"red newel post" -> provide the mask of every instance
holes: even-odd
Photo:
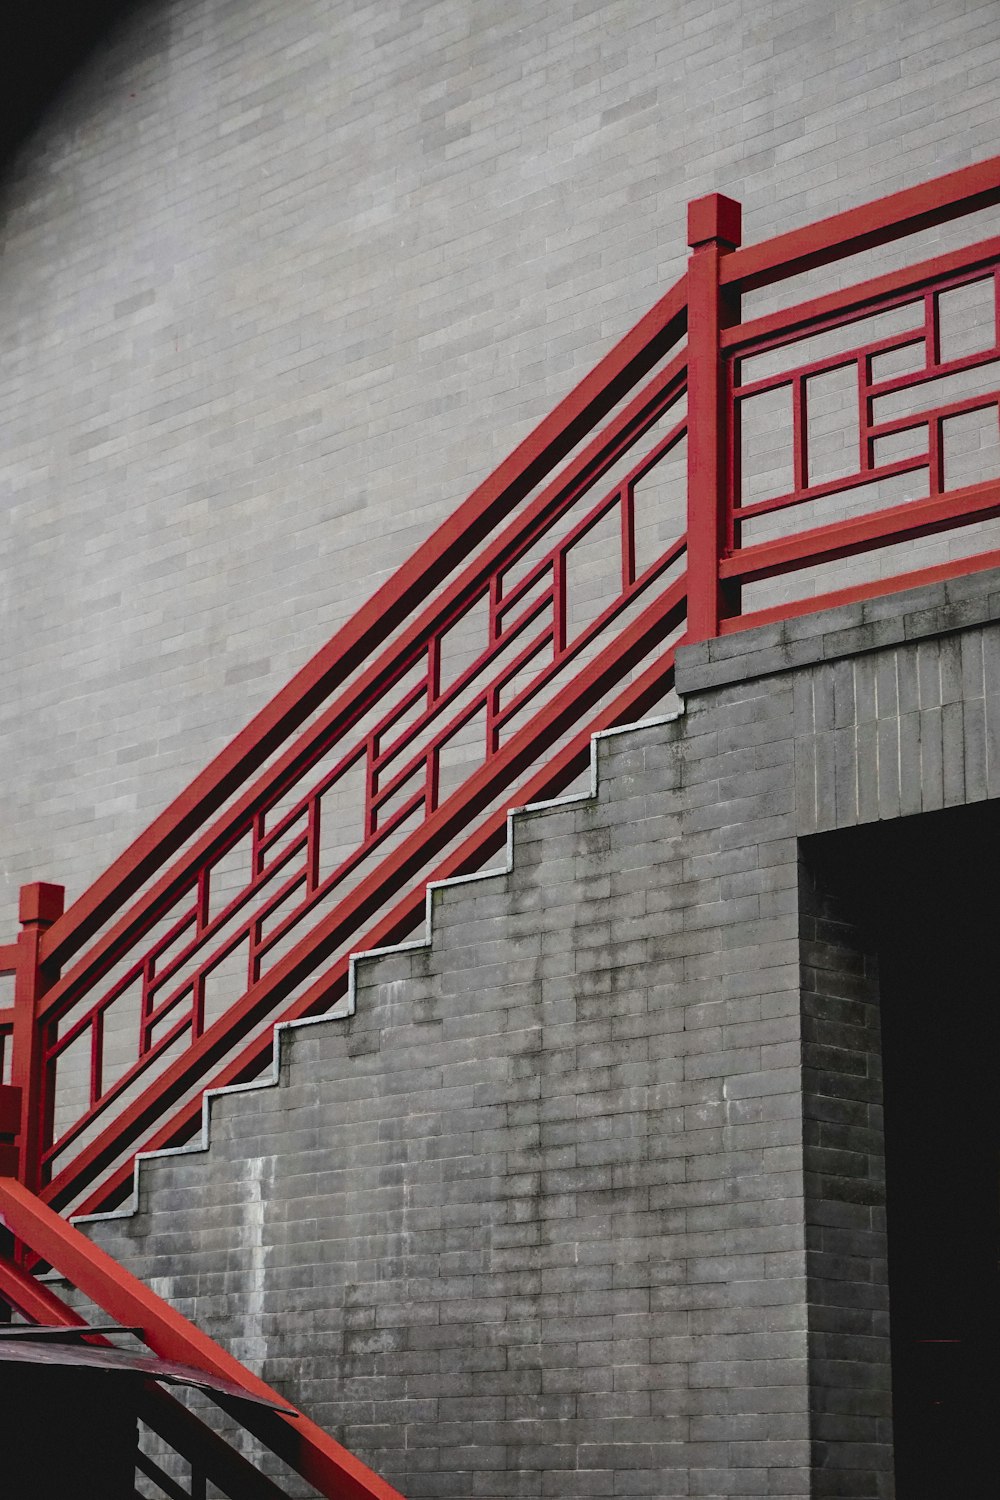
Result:
[[[47,1106],[45,1096],[42,1039],[38,1018],[39,1003],[55,976],[46,972],[41,956],[43,934],[64,912],[65,890],[61,886],[34,881],[20,890],[18,953],[15,991],[12,1060],[12,1082],[20,1091],[20,1113],[18,1178],[29,1189],[36,1192],[41,1185],[41,1156],[45,1143]]]
[[[715,192],[688,204],[688,240],[692,250],[688,268],[688,503],[687,550],[688,604],[687,640],[698,641],[718,635],[720,619],[739,612],[738,596],[723,590],[719,578],[719,559],[731,542],[731,518],[727,487],[727,439],[728,417],[723,363],[720,351],[720,331],[739,321],[738,298],[722,291],[719,281],[722,257],[741,244],[741,204]]]

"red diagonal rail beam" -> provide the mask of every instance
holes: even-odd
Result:
[[[139,1414],[142,1420],[187,1459],[199,1464],[209,1479],[229,1494],[238,1494],[242,1500],[287,1500],[287,1496],[208,1426],[159,1385],[147,1381],[143,1388]],[[13,1261],[0,1256],[0,1296],[32,1323],[71,1328],[86,1327],[85,1320],[48,1287]],[[112,1348],[111,1341],[96,1333],[88,1342]]]
[[[491,529],[591,431],[674,344],[686,328],[686,280],[683,276],[406,562],[143,833],[67,911],[46,934],[44,959],[60,964],[81,946],[122,902],[132,895],[351,672],[369,657],[395,629],[487,535]]]
[[[160,1074],[45,1186],[45,1202],[66,1206],[196,1084],[204,1089],[221,1087],[254,1075],[274,1044],[270,1035],[257,1039],[209,1079],[205,1076],[260,1018],[277,1007],[290,990],[349,938],[355,951],[383,946],[408,932],[422,910],[426,883],[466,872],[501,845],[506,827],[506,806],[489,813],[435,871],[425,874],[427,862],[488,806],[493,797],[533,763],[620,679],[631,663],[642,659],[684,618],[684,579],[666,589],[553,699],[339,905],[190,1047]],[[589,756],[592,734],[642,713],[670,684],[673,651],[663,654],[575,734],[516,795],[523,802],[551,795],[571,780]],[[350,957],[346,954],[286,1010],[273,1016],[274,1023],[296,1019],[328,1006],[346,984]],[[137,1149],[149,1151],[173,1142],[196,1122],[201,1109],[200,1096],[185,1103]],[[117,1197],[132,1175],[130,1163],[118,1168],[75,1212],[90,1212]],[[417,883],[366,933],[359,927],[414,875]]]
[[[1000,479],[925,499],[910,502],[747,547],[720,562],[722,576],[754,580],[768,578],[810,564],[828,562],[892,543],[910,540],[959,525],[985,520],[1000,514]]]
[[[238,784],[265,760],[341,680],[382,643],[430,589],[488,533],[492,526],[561,460],[657,360],[684,330],[686,283],[683,277],[477,489],[413,556],[253,720],[53,926],[45,939],[44,958],[61,964],[226,800]],[[1000,201],[1000,156],[732,253],[721,271],[723,284],[749,290]]]
[[[0,1177],[0,1213],[9,1230],[121,1325],[141,1327],[143,1341],[157,1354],[235,1383],[247,1392],[282,1407],[286,1400],[14,1179]],[[330,1500],[404,1500],[399,1493],[303,1414],[289,1417],[280,1411],[261,1411],[249,1405],[240,1407],[239,1420]]]
[[[317,707],[401,627],[407,641],[427,614],[404,623],[465,560],[477,558],[476,549],[511,509],[529,494],[631,390],[685,331],[687,282],[682,278],[329,643],[41,939],[41,957],[52,967],[72,956],[242,787],[240,808],[258,789],[245,790],[246,783]],[[753,289],[1000,202],[1000,156],[724,257],[721,283],[734,289]],[[359,889],[364,895],[319,925],[187,1053],[193,1067],[213,1067],[227,1045],[237,1045],[271,1002],[278,1004],[337,944],[352,937],[341,917],[360,924],[415,875],[417,855],[430,860],[450,837],[479,815],[502,783],[488,781],[494,769],[510,780],[523,769],[499,756],[447,804],[449,818],[461,809],[464,822],[449,823],[432,814],[415,845],[410,839]],[[716,576],[727,580],[763,578],[997,514],[996,486],[976,486],[748,548],[722,558]],[[165,1087],[125,1110],[117,1140],[132,1139],[149,1125],[152,1099],[171,1105],[201,1078],[184,1072],[184,1086],[169,1068]],[[835,300],[859,294],[856,290],[782,314],[785,329],[834,315]],[[146,896],[97,947],[116,948],[124,927],[137,932],[151,912]],[[88,1148],[89,1169],[113,1159],[110,1131]],[[96,976],[101,962],[85,956],[72,979]],[[551,720],[541,717],[531,754],[543,751]],[[395,649],[365,670],[363,681],[370,686]],[[898,292],[913,273],[895,273],[884,285]],[[775,332],[765,319],[749,331],[759,338]],[[156,890],[179,875],[175,869],[164,874]],[[291,745],[281,764],[298,755],[299,745]],[[420,898],[410,891],[396,909]],[[64,992],[66,981],[54,991],[53,1005]],[[479,832],[466,841],[484,846]],[[200,841],[218,837],[213,828]]]
[[[720,276],[724,285],[737,284],[746,292],[905,237],[917,231],[1000,203],[1000,155],[985,161],[895,193],[733,252],[726,260]]]
[[[609,426],[579,453],[554,481],[534,498],[513,529],[493,539],[366,671],[363,681],[354,683],[290,746],[190,848],[145,891],[131,909],[110,925],[46,994],[41,1015],[46,1021],[58,1018],[75,1000],[82,985],[92,982],[147,930],[159,910],[166,910],[184,890],[194,871],[230,840],[232,824],[247,817],[281,786],[290,783],[315,754],[334,725],[352,726],[360,708],[366,708],[385,683],[393,681],[401,664],[455,611],[468,600],[523,542],[541,531],[568,496],[571,500],[590,484],[608,446],[618,456],[643,434],[651,412],[680,391],[684,369],[683,359],[677,358],[632,399]]]
[[[939,280],[967,272],[970,278],[991,268],[1000,256],[1000,236],[993,236],[973,245],[933,257],[852,285],[740,323],[721,332],[720,345],[728,353],[748,354],[794,342],[792,335],[811,335],[839,325],[854,314],[885,311],[887,306],[906,303]],[[915,326],[910,330],[901,332],[898,337],[919,336],[922,328]]]
[[[59,1298],[49,1287],[12,1260],[0,1256],[0,1296],[31,1323],[66,1327],[84,1327],[86,1321]],[[98,1342],[107,1344],[107,1340],[99,1337]],[[8,1179],[0,1178],[0,1185]]]
[[[723,622],[721,635],[730,635],[762,625],[874,599],[990,569],[1000,567],[1000,550],[990,550],[895,575],[890,579],[880,578],[779,605],[763,608]]]

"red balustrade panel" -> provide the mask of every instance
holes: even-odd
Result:
[[[735,547],[719,564],[722,577],[757,582],[985,520],[999,513],[996,481],[1000,475],[1000,239],[990,241],[738,328],[725,336],[731,415],[729,477]],[[750,609],[739,624],[744,628],[762,616]],[[969,560],[959,559],[953,571],[967,569]]]
[[[52,1130],[41,1155],[47,1194],[61,1204],[104,1201],[82,1190],[121,1157],[115,1187],[126,1184],[131,1149],[160,1111],[187,1105],[146,1144],[172,1139],[196,1122],[199,1088],[245,1077],[261,1064],[274,1020],[329,1006],[344,992],[349,951],[402,934],[418,915],[428,863],[479,813],[495,813],[449,868],[467,869],[499,843],[510,788],[537,764],[529,790],[556,791],[580,768],[596,719],[584,718],[582,736],[569,733],[619,682],[627,684],[616,716],[630,715],[669,687],[673,655],[662,652],[645,674],[635,671],[644,654],[682,625],[686,422],[683,354],[663,364],[564,468],[426,609],[356,688],[337,696],[199,841],[93,941],[44,998],[43,1062],[52,1108]],[[550,756],[568,734],[572,753]],[[239,1046],[259,1031],[251,1056]],[[390,903],[403,891],[403,910]]]
[[[422,915],[426,880],[474,870],[503,843],[507,806],[561,791],[586,763],[593,731],[636,718],[664,695],[688,605],[687,536],[691,536],[691,631],[696,638],[982,566],[1000,556],[951,557],[919,570],[899,548],[1000,515],[1000,238],[742,322],[740,296],[1000,203],[1000,157],[757,245],[739,248],[738,206],[714,194],[692,206],[693,267],[88,891],[35,935],[18,980],[31,1005],[32,1048],[16,1069],[41,1096],[21,1158],[51,1204],[94,1210],[126,1192],[134,1151],[178,1143],[197,1125],[202,1090],[254,1077],[269,1056],[273,1022],[327,1010],[347,992],[350,952],[400,940]],[[829,565],[877,551],[888,575],[802,598]],[[14,1013],[0,1001],[0,1059],[8,1067]],[[687,410],[687,299],[690,293],[692,410]],[[785,593],[760,596],[777,579]]]

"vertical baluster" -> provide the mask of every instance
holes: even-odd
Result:
[[[557,662],[567,649],[568,637],[567,566],[565,549],[559,548],[553,558],[553,659]]]
[[[939,417],[932,417],[928,423],[928,474],[929,494],[934,495],[941,494],[945,487],[943,456],[943,420]],[[926,349],[925,364],[928,369],[937,368],[941,362],[940,313],[939,294],[935,291],[925,293],[925,339]]]
[[[263,847],[266,836],[266,814],[262,809],[254,815],[251,825],[251,868],[248,891],[253,892],[261,880],[267,861],[267,854]],[[259,918],[251,922],[247,935],[247,988],[251,988],[260,979],[260,960],[258,951],[263,937],[263,920]],[[272,807],[276,824],[280,819],[280,807]]]
[[[312,896],[318,887],[319,881],[322,828],[320,797],[314,794],[309,799],[307,818],[307,836],[306,865],[307,869],[306,892],[307,896]]]
[[[375,801],[378,791],[378,773],[375,767],[375,761],[380,749],[380,735],[370,734],[366,743],[365,762],[365,795],[363,844],[375,836],[378,823],[378,812]]]
[[[428,642],[427,647],[426,704],[427,709],[433,708],[440,694],[441,688],[441,633],[434,633]]]
[[[487,690],[485,696],[485,710],[486,740],[485,759],[487,760],[498,753],[500,746],[500,732],[496,723],[500,710],[500,694],[498,686],[492,685]]]
[[[439,748],[438,744],[433,744],[428,748],[425,763],[424,816],[429,818],[438,807],[440,794],[440,773]]]
[[[928,483],[930,495],[941,495],[945,488],[943,441],[943,419],[939,416],[931,416],[928,422]]]
[[[91,1047],[89,1101],[91,1108],[97,1103],[103,1090],[104,1015],[104,1009],[96,1011],[91,1028]]]
[[[723,589],[719,577],[719,559],[733,543],[733,517],[727,470],[727,397],[724,365],[720,350],[720,332],[739,320],[738,299],[720,288],[721,259],[741,243],[741,207],[737,202],[716,192],[688,204],[688,237],[692,252],[688,268],[688,509],[687,546],[688,610],[687,638],[693,642],[718,635],[720,619],[739,612],[738,592],[730,587]]]
[[[488,614],[487,637],[490,646],[500,639],[501,632],[500,617],[500,609],[502,601],[503,585],[503,574],[499,572],[494,572],[489,581]]]
[[[434,707],[440,694],[441,672],[441,635],[435,632],[427,643],[426,709],[430,710]],[[425,792],[425,818],[430,816],[437,809],[440,798],[440,768],[439,747],[435,742],[428,750],[426,765]]]
[[[147,955],[142,971],[139,1026],[139,1035],[137,1057],[141,1058],[148,1050],[151,1043],[152,1022],[151,1017],[155,1001],[152,987],[155,976],[155,966],[151,956]]]
[[[18,1178],[26,1187],[37,1192],[42,1184],[41,1158],[51,1141],[54,1114],[53,1079],[47,1074],[43,1030],[38,1021],[38,1012],[45,993],[58,976],[41,961],[41,946],[44,933],[63,914],[65,894],[63,886],[34,882],[21,887],[19,909],[21,928],[17,943],[18,954],[15,993],[12,1064],[12,1083],[21,1090]]]
[[[809,482],[808,414],[807,393],[807,382],[805,377],[797,375],[792,382],[794,489],[800,492],[808,488]]]
[[[16,1176],[18,1172],[18,1137],[20,1126],[20,1091],[15,1087],[0,1081],[0,1176]],[[2,1065],[9,1055],[10,1037],[8,1033],[0,1037],[0,1080],[7,1076],[6,1070]],[[0,1322],[4,1321],[4,1311],[6,1304],[0,1299]],[[3,1231],[0,1230],[0,1256],[2,1252]]]
[[[621,591],[623,595],[628,593],[635,581],[636,567],[636,555],[634,509],[634,482],[630,482],[622,486],[619,495],[619,515],[621,530],[622,565],[621,572]]]
[[[938,292],[932,291],[925,294],[924,305],[925,368],[929,370],[939,367],[941,359],[940,322]]]
[[[874,376],[873,357],[867,352],[857,363],[858,385],[858,431],[859,453],[858,458],[859,472],[868,472],[874,465],[874,441],[870,434],[872,407],[870,391]]]

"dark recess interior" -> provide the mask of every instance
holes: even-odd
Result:
[[[1000,1462],[996,1426],[1000,1410],[1000,1139],[997,1086],[1000,977],[997,864],[1000,859],[1000,805],[984,804],[875,825],[809,842],[823,846],[821,878],[862,920],[878,952],[883,1051],[893,1408],[897,1500],[993,1500],[1000,1492]]]

